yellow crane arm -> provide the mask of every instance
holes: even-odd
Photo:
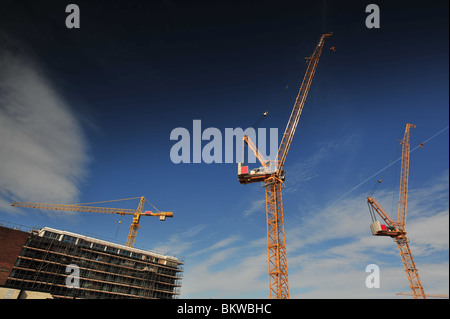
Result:
[[[137,209],[116,208],[112,208],[89,206],[73,204],[74,205],[40,203],[26,202],[20,202],[14,201],[10,206],[19,207],[54,210],[71,211],[76,211],[100,213],[106,213],[124,215],[133,215],[133,221],[130,227],[129,234],[128,234],[126,246],[133,247],[134,245],[138,229],[140,228],[139,223],[141,216],[148,216],[159,217],[162,222],[168,217],[173,217],[173,212],[163,212],[159,211],[155,212],[148,211],[144,211],[145,198],[141,196],[139,204]]]
[[[108,208],[102,207],[88,206],[73,204],[68,205],[62,204],[35,203],[31,202],[19,202],[15,201],[10,205],[15,207],[19,207],[54,210],[73,211],[93,212],[98,213],[108,213],[124,215],[135,215],[137,214],[145,216],[149,216],[160,217],[161,220],[166,217],[173,217],[173,212],[153,212],[149,211],[143,212],[135,209],[115,208]]]

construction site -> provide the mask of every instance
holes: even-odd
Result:
[[[36,291],[49,294],[54,299],[68,298],[75,299],[172,299],[177,298],[180,294],[183,269],[183,262],[177,258],[159,254],[65,231],[47,228],[25,232],[5,227],[0,227],[0,237],[1,241],[0,256],[1,263],[0,286],[7,290],[12,289],[23,291]],[[76,267],[77,273],[72,274],[73,269],[69,265]],[[74,280],[70,281],[71,273]]]
[[[147,201],[144,197],[137,197],[139,204],[137,209],[106,208],[92,205],[104,202],[71,205],[24,202],[13,202],[11,206],[37,209],[129,215],[134,216],[125,246],[69,232],[45,227],[28,233],[2,228],[2,252],[0,259],[10,261],[2,266],[2,280],[0,284],[6,288],[47,293],[56,298],[118,299],[123,298],[158,299],[173,299],[180,295],[184,262],[176,258],[133,248],[135,242],[141,216],[158,217],[162,221],[175,215],[171,212],[162,212],[158,210],[154,212],[144,210],[144,206]],[[261,183],[265,191],[268,261],[269,297],[275,299],[290,299],[283,209],[282,190],[286,175],[284,165],[326,40],[332,37],[334,33],[325,33],[320,38],[312,55],[306,58],[308,65],[293,108],[280,144],[276,160],[266,160],[248,135],[243,136],[243,144],[249,148],[261,164],[260,168],[250,169],[246,163],[238,163],[238,179],[241,184]],[[411,290],[413,298],[426,299],[426,295],[417,270],[405,232],[408,188],[410,144],[410,129],[416,125],[408,123],[401,143],[402,149],[398,221],[394,221],[373,197],[367,197],[372,221],[370,228],[373,236],[388,236],[393,238],[397,244]],[[385,224],[381,224],[376,219],[376,215],[380,216]],[[76,277],[71,277],[71,270],[76,271]],[[75,265],[75,270],[66,268]],[[22,238],[19,241],[10,237]],[[334,45],[329,51],[335,51]]]
[[[448,298],[447,294],[432,294],[427,288],[427,279],[444,291],[445,287],[436,278],[431,276],[430,269],[435,269],[432,262],[426,263],[427,256],[434,253],[428,241],[429,232],[421,237],[419,243],[415,242],[411,233],[406,231],[408,211],[408,197],[410,193],[411,176],[421,173],[423,163],[430,160],[424,156],[416,167],[410,155],[413,151],[423,149],[425,143],[442,133],[448,131],[448,126],[425,141],[420,140],[417,146],[411,145],[411,135],[416,126],[403,111],[399,112],[401,120],[394,123],[387,134],[376,126],[380,121],[365,131],[361,129],[370,126],[364,114],[353,121],[346,122],[350,138],[345,141],[330,138],[334,131],[326,126],[339,126],[339,120],[327,119],[327,124],[314,122],[309,120],[315,116],[321,120],[329,112],[334,112],[332,117],[339,113],[352,113],[344,109],[346,104],[342,101],[340,106],[332,105],[314,114],[308,113],[307,132],[316,132],[305,137],[302,146],[306,150],[312,143],[309,139],[316,141],[320,147],[309,149],[309,160],[306,165],[303,158],[299,159],[297,165],[286,165],[290,158],[299,157],[297,153],[292,152],[296,132],[310,92],[317,98],[313,103],[320,104],[324,102],[318,98],[333,79],[328,82],[322,82],[315,92],[313,79],[319,77],[325,78],[331,73],[338,74],[337,67],[328,61],[323,73],[318,72],[320,58],[332,60],[339,50],[335,42],[336,34],[323,29],[305,51],[312,54],[300,57],[305,64],[299,66],[300,76],[297,80],[294,94],[292,94],[288,110],[282,118],[282,122],[286,125],[276,149],[276,156],[268,158],[264,142],[264,150],[247,134],[240,137],[240,141],[236,138],[236,145],[242,145],[242,160],[237,159],[233,162],[232,173],[224,178],[213,169],[205,174],[206,169],[194,169],[181,172],[179,163],[166,163],[167,159],[151,162],[152,168],[148,176],[136,178],[146,190],[150,183],[164,201],[172,203],[176,212],[159,210],[143,196],[123,199],[76,204],[21,201],[24,197],[7,190],[3,193],[11,195],[8,204],[10,210],[30,209],[39,214],[43,211],[85,212],[100,224],[98,215],[115,215],[116,218],[129,217],[131,221],[125,243],[120,243],[79,233],[51,227],[32,228],[26,231],[0,223],[0,298],[7,299],[37,298],[44,299],[177,299],[182,297],[182,282],[185,275],[185,261],[183,257],[135,247],[138,231],[141,227],[142,219],[165,221],[173,218],[174,222],[157,223],[163,226],[154,233],[145,232],[145,241],[157,246],[168,247],[177,251],[187,252],[198,262],[189,270],[200,278],[193,278],[189,283],[209,280],[213,283],[200,283],[189,291],[195,299],[198,294],[212,294],[210,298],[223,297],[218,292],[220,285],[226,286],[225,292],[231,294],[236,293],[241,280],[243,287],[247,282],[257,283],[261,282],[260,251],[255,248],[263,242],[264,262],[264,275],[267,280],[264,298],[275,299],[290,299],[294,296],[303,296],[316,288],[314,280],[320,281],[318,277],[304,284],[292,281],[314,272],[316,267],[327,267],[327,260],[331,266],[324,268],[330,273],[343,264],[350,268],[348,272],[353,274],[361,272],[361,264],[374,260],[385,267],[384,274],[389,273],[389,278],[395,278],[395,283],[411,291],[396,294],[416,299],[439,298]],[[435,210],[431,213],[422,208],[431,206],[423,203],[431,200],[418,191],[427,187],[418,182],[414,186],[417,194],[414,209],[415,226],[413,234],[417,236],[422,230],[418,224],[427,217],[431,218],[436,216],[440,218],[428,223],[433,226],[438,225],[440,220],[448,220],[448,207],[431,207]],[[392,192],[393,203],[390,210],[395,212],[395,218],[390,215],[375,198],[375,191],[382,182],[385,171],[396,162],[400,162],[400,174],[395,173],[395,185]],[[348,207],[357,201],[335,204],[348,194],[376,177],[375,187],[365,196],[362,191],[356,195],[356,200],[369,207],[363,212],[367,227],[363,233],[359,215],[347,213]],[[375,169],[374,165],[387,162],[385,157],[386,141],[379,146],[372,145],[383,132],[384,139],[396,142],[397,150],[401,148],[401,156],[396,155],[385,167],[364,181],[360,182],[367,174]],[[192,147],[192,153],[200,149],[199,154],[193,154],[193,158],[203,155],[207,151],[216,150],[215,146],[201,150],[202,142],[209,140],[200,133],[193,131],[193,142],[197,138]],[[111,178],[111,185],[115,187],[123,181],[123,189],[135,185],[135,175],[123,173]],[[445,258],[448,254],[448,242],[433,243],[440,254],[434,261],[441,267],[449,264]],[[399,249],[393,252],[381,244],[365,241],[366,237],[381,242],[378,238],[386,237],[392,239]],[[137,208],[126,208],[108,207],[110,202],[118,202],[128,200],[139,200]],[[335,284],[330,284],[329,275],[326,271],[322,271],[324,278],[327,274],[328,281],[313,297],[319,296],[331,286],[339,293],[345,294],[339,286],[339,281]],[[102,163],[96,166],[101,177],[118,173],[112,169],[123,167],[114,162],[103,171]],[[255,131],[262,122],[272,113],[267,107],[251,128]],[[310,188],[300,183],[310,181],[321,174],[322,180]],[[377,289],[373,289],[366,294],[375,298],[386,298],[392,291],[369,295]],[[416,244],[424,268],[412,258]],[[310,191],[321,194],[310,201],[303,198],[304,194]],[[112,152],[102,156],[105,161],[119,155],[112,145]],[[179,218],[182,220],[171,233],[167,233],[166,224],[172,226]],[[296,185],[285,191],[286,182],[292,175]],[[386,203],[387,191],[377,193],[377,198],[383,197],[380,202]],[[365,94],[361,93],[361,98],[355,99],[358,112]],[[174,125],[181,125],[188,116],[180,115],[181,121],[173,120]],[[340,283],[349,281],[345,269],[339,273],[343,275]],[[357,181],[358,185],[343,194],[343,189]],[[244,297],[254,293],[258,296],[262,292],[249,290],[243,292]],[[357,297],[363,283],[359,282],[354,284]],[[259,192],[251,190],[249,184],[260,184]],[[448,163],[439,173],[445,172],[447,179],[444,183],[448,184]],[[289,207],[289,223],[285,223],[285,207]],[[292,255],[294,271],[288,272],[288,265]],[[351,266],[342,262],[346,258],[354,258]],[[378,105],[370,110],[373,117],[378,113]],[[341,172],[336,163],[345,163],[345,168]],[[352,89],[342,99],[346,99],[358,89]],[[190,132],[182,127],[181,132],[190,138]],[[126,168],[132,170],[135,162],[129,161]],[[77,225],[81,230],[86,224],[95,229],[94,223]],[[440,196],[441,203],[448,204],[448,198]],[[99,225],[99,231],[105,231],[109,225]],[[154,130],[156,137],[163,130],[159,127]],[[400,140],[393,133],[402,131],[402,136]],[[256,161],[251,163],[247,155],[255,156]],[[354,126],[358,124],[360,129],[357,133],[353,133]],[[291,229],[294,243],[288,241]],[[345,174],[354,175],[350,183]],[[347,48],[344,55],[356,52]],[[252,236],[244,237],[247,232],[255,231]],[[308,251],[308,259],[302,255],[303,250]],[[358,173],[354,167],[358,165],[363,166]],[[100,183],[86,189],[98,189]],[[338,155],[340,146],[347,149]],[[359,151],[353,151],[354,144],[358,145]],[[191,150],[189,145],[187,158],[190,159]],[[145,208],[146,203],[152,206],[150,211]],[[171,110],[168,117],[178,113]],[[278,110],[274,112],[281,117],[282,112]],[[391,258],[397,257],[397,263],[392,262]],[[105,193],[114,189],[105,187]],[[116,124],[122,121],[119,114]],[[420,177],[423,181],[426,174],[422,173]],[[210,131],[220,134],[220,129]],[[334,197],[330,200],[328,193],[332,193]],[[170,133],[170,141],[176,140]],[[192,163],[200,164],[202,162],[193,160]],[[231,179],[233,186],[226,185]],[[389,258],[383,259],[385,251]],[[302,226],[308,223],[315,227]],[[221,118],[212,114],[210,118]],[[329,175],[340,175],[334,179]],[[344,162],[336,162],[337,157]],[[135,169],[141,173],[142,167]],[[328,220],[328,210],[332,212]],[[221,278],[225,274],[231,278]],[[131,154],[125,151],[120,155]],[[360,155],[366,151],[371,154]],[[382,75],[387,78],[394,75]],[[419,115],[412,119],[421,119]],[[231,150],[235,146],[231,141]],[[166,167],[159,164],[164,161]],[[367,290],[373,288],[368,286],[366,281]],[[371,143],[363,139],[371,139]],[[335,202],[333,198],[340,196]],[[234,257],[238,261],[234,264]],[[339,110],[328,111],[334,108]],[[314,131],[315,126],[320,128]],[[137,146],[142,149],[142,144]],[[338,153],[335,158],[333,153]],[[364,27],[364,31],[370,27]],[[288,85],[282,93],[288,89]],[[128,145],[127,141],[122,145]],[[230,280],[229,286],[226,281]],[[423,273],[429,275],[424,277]],[[108,220],[112,225],[113,221]],[[230,245],[236,242],[235,246]],[[135,134],[141,136],[145,134]],[[323,166],[319,169],[319,164]],[[303,208],[308,205],[308,209]]]

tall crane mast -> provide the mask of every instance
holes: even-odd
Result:
[[[282,193],[282,185],[285,179],[284,164],[296,130],[300,116],[314,76],[324,44],[325,39],[331,37],[333,33],[325,33],[320,38],[312,55],[306,58],[308,62],[308,66],[282,139],[278,152],[277,158],[273,161],[268,161],[261,155],[248,137],[244,135],[244,145],[248,145],[255,154],[263,167],[248,172],[248,166],[245,166],[241,163],[238,164],[238,179],[241,184],[245,184],[259,182],[264,182],[266,201],[267,234],[268,256],[269,290],[270,298],[283,299],[289,299],[289,291],[286,248],[285,238]]]
[[[127,239],[126,246],[130,247],[134,247],[135,242],[138,229],[140,228],[139,222],[141,216],[148,216],[159,217],[162,222],[168,217],[173,217],[173,212],[163,212],[159,211],[155,212],[148,211],[144,211],[144,205],[147,200],[142,196],[142,197],[123,199],[124,200],[135,199],[139,198],[140,200],[137,209],[110,208],[91,206],[87,206],[76,204],[71,205],[55,204],[24,202],[20,202],[14,201],[10,206],[53,210],[72,211],[76,211],[100,213],[104,213],[124,215],[133,215],[133,221],[131,225]],[[116,202],[120,200],[112,200]]]
[[[407,200],[408,190],[409,169],[410,147],[410,128],[415,128],[414,124],[407,123],[403,139],[400,141],[402,145],[402,155],[401,168],[400,185],[398,209],[398,218],[395,222],[373,197],[366,197],[373,222],[370,227],[373,235],[378,236],[388,236],[393,238],[397,244],[412,293],[413,299],[425,299],[426,295],[419,276],[409,245],[409,239],[407,238],[405,229],[406,225]],[[381,225],[376,219],[375,212],[382,218],[386,225]]]

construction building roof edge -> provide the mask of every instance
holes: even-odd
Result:
[[[45,231],[51,232],[83,239],[83,240],[103,245],[116,248],[122,250],[151,256],[155,257],[174,261],[178,263],[183,263],[176,257],[162,254],[147,250],[140,249],[126,246],[126,245],[119,244],[104,240],[99,239],[85,235],[75,233],[67,231],[61,230],[56,229],[48,227],[44,227],[37,231],[38,235],[42,237]]]

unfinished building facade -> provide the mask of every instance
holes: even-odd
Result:
[[[183,262],[178,258],[129,247],[77,234],[45,227],[38,231],[31,231],[5,283],[5,287],[51,293],[54,298],[120,299],[170,299],[177,298],[180,294],[183,269]]]

